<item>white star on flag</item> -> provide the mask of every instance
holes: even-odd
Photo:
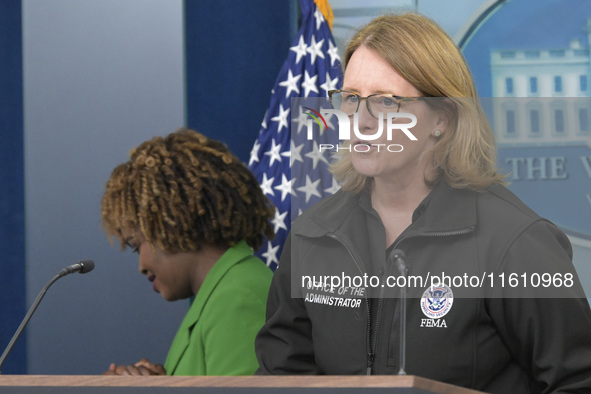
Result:
[[[319,42],[317,44],[314,36],[312,36],[312,42],[310,46],[308,47],[307,52],[310,53],[311,57],[311,63],[314,64],[316,60],[317,56],[323,59],[325,58],[324,54],[322,51],[322,47],[324,43],[324,39]]]
[[[308,127],[311,123],[315,129],[325,121],[319,119],[318,115],[302,108],[297,110],[291,99],[301,97],[326,97],[328,90],[340,88],[342,71],[336,46],[326,19],[316,6],[314,0],[300,0],[300,8],[302,13],[300,29],[296,38],[287,51],[287,58],[278,76],[270,98],[270,104],[263,120],[260,132],[251,152],[249,166],[259,182],[263,191],[276,207],[275,217],[272,222],[277,236],[271,241],[265,242],[258,254],[273,270],[277,266],[281,252],[292,222],[302,211],[338,190],[338,185],[328,170],[328,152],[318,152],[318,145],[326,139],[332,143],[336,136],[336,132],[322,126],[321,132],[314,131],[315,135],[313,144],[306,139]]]
[[[304,146],[303,144],[301,145],[296,146],[293,140],[289,142],[291,145],[290,150],[291,154],[290,155],[290,163],[292,166],[296,163],[299,162],[303,163],[303,160],[301,155],[301,151]]]
[[[292,91],[298,93],[299,95],[300,90],[298,84],[299,79],[301,78],[301,74],[299,75],[293,76],[292,72],[293,71],[289,70],[287,79],[284,81],[279,83],[279,85],[287,88],[286,94],[286,98],[289,97]]]
[[[278,259],[277,255],[279,250],[282,245],[276,245],[274,246],[272,242],[268,241],[266,251],[261,254],[261,256],[269,267],[273,267],[274,264],[275,268],[278,264]]]
[[[285,223],[285,219],[288,213],[287,211],[280,214],[279,214],[278,210],[277,212],[276,210],[274,219],[272,221],[273,226],[274,224],[274,229],[275,233],[279,230],[281,229],[288,230],[288,229]]]
[[[321,197],[321,195],[318,190],[318,185],[320,181],[320,179],[315,180],[317,181],[312,182],[310,179],[309,175],[306,175],[306,183],[304,186],[297,188],[298,191],[303,192],[305,193],[306,203],[309,202],[310,198],[313,196]]]
[[[308,112],[302,108],[300,108],[300,110],[299,114],[297,118],[292,118],[292,123],[293,123],[297,124],[297,128],[296,133],[299,134],[304,127],[306,127],[307,120],[310,119],[309,115],[305,112]],[[292,127],[292,129],[292,134],[294,131]]]
[[[325,22],[324,16],[323,15],[321,11],[317,8],[316,7],[316,12],[315,10],[314,15],[316,23],[316,30],[319,30],[323,22]]]
[[[313,145],[313,149],[309,152],[305,154],[305,157],[310,158],[312,161],[312,167],[315,171],[319,162],[323,162],[327,165],[329,164],[326,156],[326,152],[321,152],[317,143],[314,140]]]
[[[290,50],[295,52],[297,56],[295,63],[298,64],[302,58],[306,56],[308,46],[305,43],[303,35],[299,35],[299,41],[297,45],[290,48]]]
[[[271,119],[271,120],[275,122],[279,122],[278,131],[279,133],[284,127],[287,128],[288,126],[288,118],[290,110],[289,106],[285,109],[284,110],[282,103],[279,110],[279,114]]]
[[[336,62],[340,61],[340,57],[338,54],[338,47],[334,45],[332,41],[329,41],[329,48],[327,52],[327,53],[330,57],[331,61],[331,66],[333,66],[335,62]]]
[[[305,90],[305,97],[306,97],[310,96],[310,92],[314,91],[313,92],[317,93],[319,92],[316,84],[318,77],[319,76],[315,75],[312,77],[308,74],[308,71],[305,71],[304,82],[302,86]]]
[[[270,157],[270,165],[272,166],[273,164],[276,160],[280,162],[282,161],[280,153],[281,148],[281,144],[277,145],[275,140],[273,138],[272,143],[272,147],[266,152],[264,154]]]
[[[262,190],[264,194],[272,196],[274,195],[274,193],[271,185],[273,184],[274,178],[267,179],[267,173],[263,174],[263,178],[260,185]]]
[[[282,174],[282,179],[280,184],[274,187],[274,189],[280,191],[281,193],[281,201],[284,201],[287,196],[291,194],[291,190],[292,188],[291,181],[284,175],[286,174]]]
[[[255,141],[255,142],[252,149],[250,154],[249,165],[250,166],[256,162],[260,161],[259,160],[258,156],[260,147],[260,143],[257,141]]]
[[[339,83],[339,78],[331,79],[329,74],[327,71],[326,76],[326,82],[319,86],[328,94],[329,89],[330,90],[335,90],[337,87]]]

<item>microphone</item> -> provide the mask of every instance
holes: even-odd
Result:
[[[66,275],[76,272],[83,274],[90,272],[94,269],[94,262],[91,260],[83,260],[75,264],[69,266],[61,270],[58,274],[60,278]]]
[[[17,329],[11,340],[0,358],[0,370],[7,357],[21,334],[49,288],[53,283],[62,277],[75,272],[79,272],[82,274],[90,272],[94,269],[94,262],[91,260],[82,260],[75,264],[69,266],[63,269],[46,284],[37,297],[28,311],[25,317]]]
[[[398,375],[406,375],[405,367],[406,359],[406,324],[407,312],[406,307],[407,295],[406,280],[408,271],[404,252],[398,249],[395,249],[390,252],[389,259],[390,263],[394,263],[397,269],[399,274],[405,278],[405,286],[400,287],[400,297],[399,320],[400,324],[399,333],[400,346],[399,361],[399,368]]]

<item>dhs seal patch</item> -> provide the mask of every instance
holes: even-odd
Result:
[[[450,311],[453,304],[453,292],[447,285],[439,285],[437,286],[432,286],[428,287],[423,294],[421,300],[421,308],[425,316],[434,319],[438,319],[446,315]]]

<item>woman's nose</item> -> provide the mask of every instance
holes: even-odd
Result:
[[[140,254],[138,257],[139,262],[138,267],[139,265],[139,272],[144,275],[147,275],[148,271],[148,269],[145,259],[146,261],[146,257],[144,257]]]
[[[367,134],[375,130],[378,125],[377,120],[370,112],[368,107],[367,100],[360,103],[357,113],[353,117],[353,126],[356,126],[358,131],[363,134]]]

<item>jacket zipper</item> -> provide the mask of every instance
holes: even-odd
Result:
[[[366,304],[367,314],[367,321],[366,342],[368,350],[367,361],[367,367],[366,374],[371,375],[372,368],[375,356],[375,352],[372,345],[371,336],[371,313],[369,301],[368,296],[366,291],[364,299]],[[328,233],[327,235],[342,244],[345,248],[353,261],[359,272],[361,276],[364,274],[357,260],[351,250],[348,244],[342,240],[339,236],[333,233]]]
[[[384,288],[382,287],[380,291],[380,296],[378,300],[376,323],[373,329],[373,340],[371,333],[371,311],[368,297],[366,292],[365,300],[368,320],[366,338],[368,350],[366,375],[371,375],[375,358],[375,349],[383,305],[383,300]],[[396,248],[403,240],[418,237],[441,237],[463,235],[471,232],[475,229],[474,225],[461,230],[442,232],[433,232],[416,234],[404,237],[398,240],[393,244],[392,248]],[[364,274],[358,262],[347,243],[342,240],[337,234],[333,233],[326,234],[340,243],[344,246],[361,275]],[[387,268],[386,266],[382,274],[382,283],[386,274]]]

